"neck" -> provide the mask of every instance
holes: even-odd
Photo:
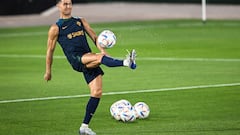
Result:
[[[72,17],[71,15],[60,15],[60,18],[63,19],[68,19]]]

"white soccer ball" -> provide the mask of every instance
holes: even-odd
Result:
[[[148,117],[150,113],[150,109],[148,105],[146,103],[142,102],[137,102],[134,106],[134,108],[136,112],[137,116],[135,117],[142,119],[147,118]]]
[[[123,122],[132,122],[136,120],[135,112],[134,111],[133,107],[129,108],[130,107],[125,106],[123,110],[120,114],[120,117]]]
[[[117,101],[111,105],[110,109],[110,113],[113,118],[117,120],[122,120],[124,122],[131,122],[135,120],[136,118],[134,109],[130,102],[127,100],[123,99],[118,101]]]
[[[114,119],[119,120],[120,120],[120,116],[118,107],[115,103],[111,105],[110,110],[111,115]]]
[[[112,48],[116,43],[116,37],[114,33],[112,31],[108,30],[103,30],[105,31],[102,31],[99,35],[97,39],[98,44],[102,47],[105,48]]]
[[[132,107],[131,103],[127,100],[125,99],[123,99],[118,101],[115,103],[119,106],[120,106],[124,107],[122,106],[126,107],[124,106],[131,108]]]

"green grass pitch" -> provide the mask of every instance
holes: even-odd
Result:
[[[208,21],[205,25],[197,20],[162,20],[160,21],[122,22],[116,23],[92,24],[93,29],[98,33],[105,29],[109,29],[115,32],[117,39],[117,43],[115,47],[108,50],[110,55],[119,58],[124,58],[126,53],[125,49],[136,49],[138,54],[137,60],[138,68],[133,71],[127,68],[110,68],[102,66],[105,72],[103,84],[103,93],[145,90],[154,90],[187,87],[194,87],[191,89],[186,89],[170,91],[158,91],[154,92],[108,95],[104,95],[101,100],[99,107],[89,126],[99,135],[204,135],[233,135],[240,134],[240,21]],[[66,59],[57,56],[64,56],[59,45],[56,49],[55,54],[56,58],[53,65],[53,80],[47,83],[42,79],[45,71],[45,57],[48,26],[42,26],[40,27],[14,28],[0,28],[0,135],[77,135],[85,111],[85,107],[88,97],[84,97],[38,101],[3,103],[3,101],[48,97],[68,96],[89,94],[89,90],[81,74],[72,70]],[[147,103],[151,110],[149,118],[142,120],[137,120],[132,123],[125,123],[114,120],[110,115],[109,108],[112,103],[121,99],[127,99],[133,104],[139,101],[143,101]],[[89,40],[90,45],[94,52],[97,51],[91,41]],[[208,86],[204,88],[197,88],[193,86]],[[232,86],[224,86],[228,84],[237,84]],[[216,85],[223,85],[218,87],[210,87]]]

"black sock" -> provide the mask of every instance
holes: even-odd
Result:
[[[120,60],[112,58],[107,56],[103,56],[102,61],[101,59],[101,63],[109,67],[114,67],[123,66],[123,60]]]
[[[86,107],[86,111],[83,123],[88,124],[89,124],[89,123],[97,108],[100,100],[100,98],[90,97],[90,98]]]

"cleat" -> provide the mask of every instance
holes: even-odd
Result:
[[[79,134],[82,135],[95,135],[97,134],[90,129],[91,128],[86,128],[80,127]]]
[[[130,53],[127,49],[128,54],[126,55],[126,59],[124,61],[125,64],[123,65],[127,66],[132,69],[136,69],[136,60],[135,62],[136,56],[136,51],[133,49]]]
[[[136,64],[136,60],[135,62],[136,58],[136,52],[134,48],[130,53],[130,61],[131,65],[130,66],[131,69],[136,69],[137,65]]]

